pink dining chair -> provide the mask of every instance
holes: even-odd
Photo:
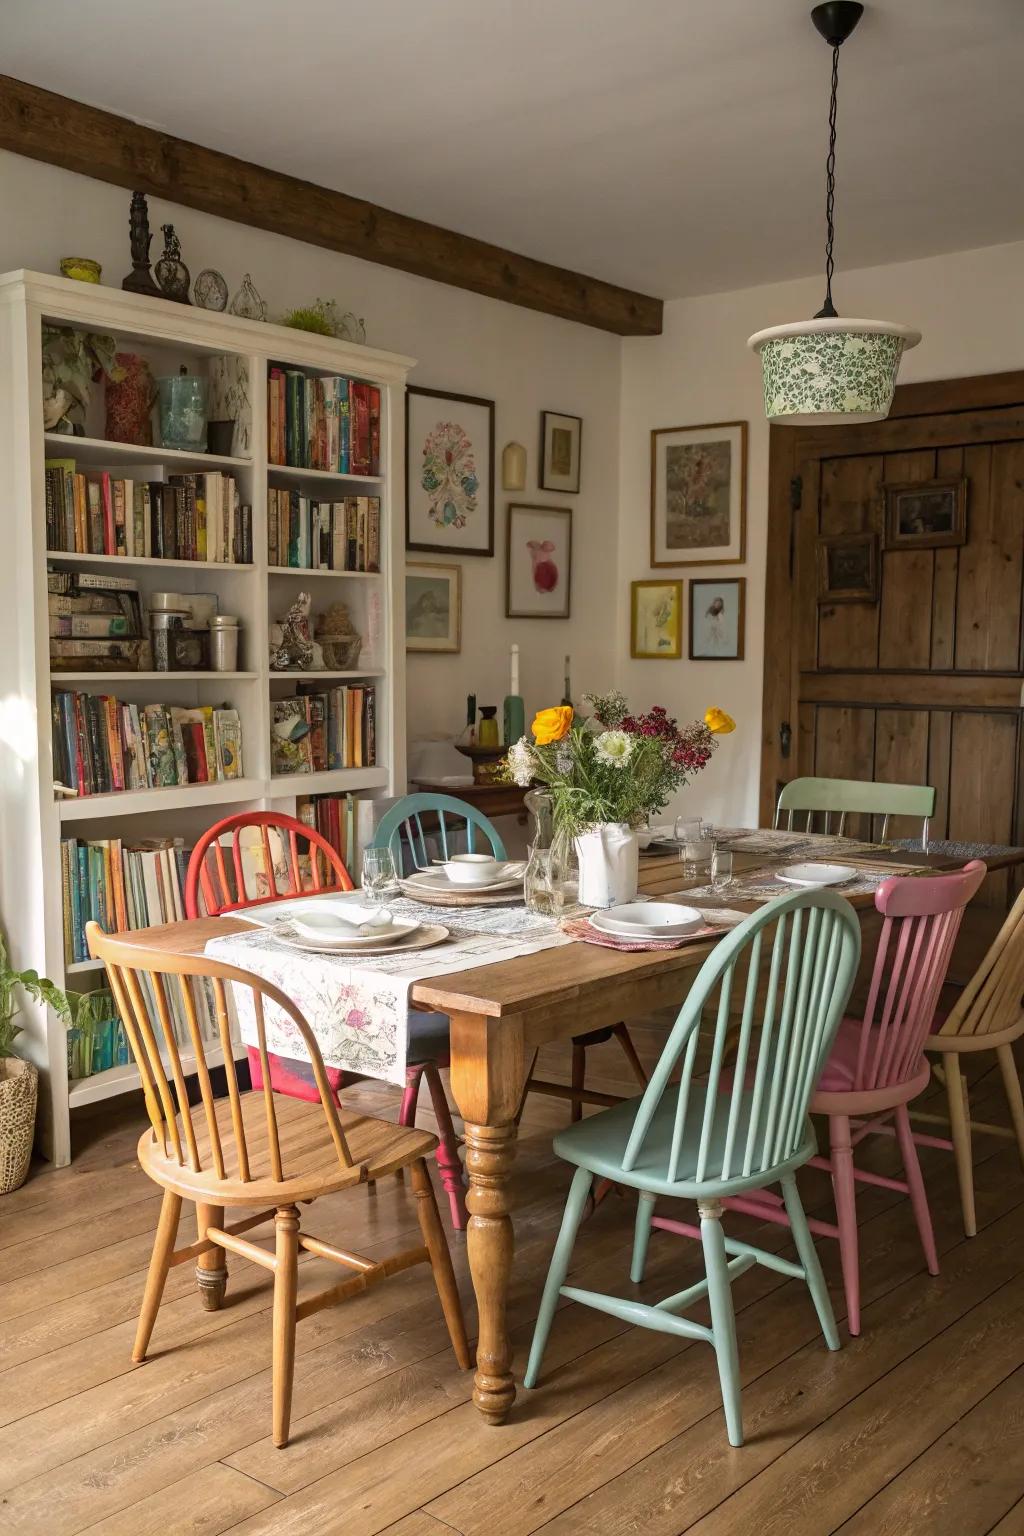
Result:
[[[931,1069],[924,1053],[964,910],[988,873],[983,862],[971,861],[962,870],[937,876],[899,877],[884,881],[876,890],[875,905],[883,919],[863,1018],[844,1017],[810,1102],[810,1112],[828,1116],[830,1156],[812,1158],[809,1163],[832,1174],[837,1223],[808,1219],[812,1232],[839,1240],[849,1333],[860,1334],[860,1300],[856,1186],[857,1180],[909,1195],[929,1273],[937,1275],[939,1267],[927,1199],[907,1106],[927,1088]],[[904,1181],[854,1167],[853,1151],[864,1137],[875,1132],[891,1133],[894,1128],[906,1177]],[[753,1216],[790,1225],[782,1200],[771,1191],[759,1191],[757,1195],[732,1197],[723,1203]],[[656,1217],[654,1225],[670,1230],[684,1230],[668,1219]],[[800,985],[814,985],[809,976]]]
[[[186,878],[185,899],[186,917],[217,916],[273,901],[352,891],[353,883],[339,853],[314,829],[284,813],[253,811],[230,815],[207,830],[193,847]],[[398,1124],[414,1127],[421,1079],[427,1084],[438,1128],[437,1166],[449,1201],[453,1228],[464,1231],[468,1223],[458,1139],[438,1068],[448,1062],[448,1018],[437,1013],[411,1012],[409,1020],[408,1065]],[[317,1103],[321,1096],[310,1063],[270,1054],[271,1086],[276,1093]],[[249,828],[257,830],[261,844],[265,890],[247,888],[245,863],[240,846],[241,833]],[[248,1054],[252,1087],[258,1091],[263,1085],[259,1051],[249,1047]],[[336,1102],[345,1077],[341,1069],[326,1067],[328,1083]],[[279,889],[269,834],[272,828],[279,834],[278,875],[283,877],[283,888]],[[301,855],[299,840],[308,844],[308,859]],[[230,862],[224,857],[225,839],[230,847]]]

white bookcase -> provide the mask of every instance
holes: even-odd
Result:
[[[77,990],[88,988],[92,962],[65,967],[59,839],[65,836],[139,838],[180,835],[189,841],[221,816],[249,807],[293,811],[297,795],[354,791],[399,796],[405,789],[404,692],[404,391],[412,359],[311,334],[29,271],[0,275],[0,916],[14,960]],[[243,624],[239,671],[232,673],[59,673],[50,678],[44,462],[50,457],[70,457],[83,471],[107,469],[131,477],[131,466],[162,466],[165,474],[217,469],[232,473],[252,511],[253,561],[250,565],[54,553],[55,564],[137,577],[143,597],[156,590],[218,593],[221,611],[236,613]],[[176,372],[182,362],[199,374],[210,356],[234,354],[247,362],[252,416],[251,457],[221,457],[104,441],[103,386],[95,385],[83,438],[47,433],[43,424],[41,327],[47,321],[116,336],[120,350],[146,355],[155,376]],[[54,796],[51,749],[51,683],[135,701],[190,705],[230,702],[242,719],[244,777],[234,781],[72,798]],[[271,362],[318,374],[340,374],[373,383],[381,389],[380,477],[346,476],[269,464],[267,448],[267,375]],[[270,705],[302,679],[374,679],[377,691],[376,766],[275,778],[270,771]],[[381,573],[372,574],[302,571],[267,564],[267,488],[276,484],[328,496],[371,494],[381,497]],[[71,1109],[139,1086],[135,1067],[121,1066],[68,1085],[65,1032],[57,1019],[32,1008],[18,1046],[41,1070],[40,1123],[43,1149],[59,1166],[69,1162]],[[279,675],[269,670],[268,628],[304,588],[312,592],[314,613],[332,601],[345,601],[365,641],[358,672]]]

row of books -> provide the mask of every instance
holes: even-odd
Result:
[[[268,491],[268,561],[270,565],[322,570],[376,572],[380,570],[380,497],[351,497],[335,502],[320,501],[303,496],[296,490],[272,488]]]
[[[47,547],[51,550],[112,556],[156,558],[222,563],[252,563],[252,507],[242,504],[234,477],[218,472],[171,475],[167,480],[116,478],[105,470],[88,474],[77,472],[75,459],[47,459],[45,469]]]
[[[70,671],[138,670],[143,664],[148,643],[145,632],[138,583],[132,578],[111,577],[84,572],[47,571],[47,596],[50,660],[52,672]]]
[[[300,774],[345,768],[374,766],[376,761],[376,690],[373,685],[338,686],[323,692],[306,690],[297,696],[271,701],[271,770],[273,775]]]
[[[353,868],[355,847],[355,827],[354,823],[356,799],[352,794],[341,795],[328,794],[296,797],[296,815],[298,819],[318,832],[338,853],[353,877],[357,879],[357,871]]]
[[[340,376],[310,377],[300,371],[272,365],[268,379],[268,455],[270,463],[354,475],[380,475],[380,445],[381,393],[376,386]]]
[[[66,964],[89,959],[84,926],[94,920],[107,932],[116,933],[185,919],[184,889],[189,855],[181,838],[167,838],[125,843],[122,839],[105,838],[82,840],[72,837],[61,841],[62,885],[64,896],[64,951]]]
[[[52,732],[55,781],[83,796],[148,788],[180,786],[241,778],[242,774],[242,732],[237,710],[204,706],[185,708],[155,704],[138,706],[107,695],[95,695],[69,690],[55,690],[52,697]]]
[[[132,1059],[127,1033],[120,1017],[112,993],[103,987],[92,992],[92,1016],[87,1025],[81,1027],[77,1025],[67,1031],[68,1078],[76,1081],[118,1066],[128,1065]]]

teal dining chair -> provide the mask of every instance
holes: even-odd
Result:
[[[824,831],[844,835],[847,815],[858,814],[882,818],[881,841],[887,839],[890,817],[898,816],[921,820],[921,849],[927,851],[930,820],[934,813],[937,792],[932,786],[814,777],[799,777],[784,785],[779,795],[774,822],[774,828],[796,829],[796,815],[805,814],[803,831],[813,831],[815,814],[824,816]],[[832,827],[832,815],[838,816],[838,826]]]
[[[807,1283],[828,1349],[840,1348],[833,1310],[794,1177],[818,1150],[808,1111],[811,1094],[836,1034],[856,974],[861,944],[858,918],[848,902],[833,892],[819,889],[787,895],[762,907],[719,942],[696,976],[644,1095],[596,1114],[563,1131],[553,1140],[556,1154],[576,1167],[544,1290],[525,1377],[526,1387],[536,1386],[559,1295],[639,1326],[710,1343],[716,1352],[728,1437],[734,1447],[743,1444],[739,1369],[731,1285],[738,1275],[757,1263]],[[631,1274],[633,1282],[642,1281],[656,1198],[666,1196],[697,1202],[704,1261],[706,1278],[654,1304],[565,1285],[575,1239],[595,1176],[639,1190]],[[721,1220],[723,1199],[780,1183],[798,1256],[797,1262],[724,1235]],[[678,1315],[706,1295],[711,1307],[711,1327]],[[731,1022],[734,990],[743,1003],[738,1030]],[[762,950],[769,965],[766,989],[761,986]],[[727,1069],[725,1051],[735,1037],[735,1055]],[[746,980],[736,978],[739,963],[746,965]]]

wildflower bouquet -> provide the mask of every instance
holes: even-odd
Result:
[[[585,694],[582,699],[592,712],[588,718],[577,716],[569,705],[540,710],[532,723],[533,742],[524,737],[508,750],[508,775],[521,786],[540,781],[552,795],[556,830],[574,838],[601,824],[641,825],[706,765],[717,745],[716,737],[734,730],[734,722],[722,710],[710,708],[703,719],[680,727],[662,706],[654,706],[648,713],[633,715],[621,693],[615,691],[605,694]]]

